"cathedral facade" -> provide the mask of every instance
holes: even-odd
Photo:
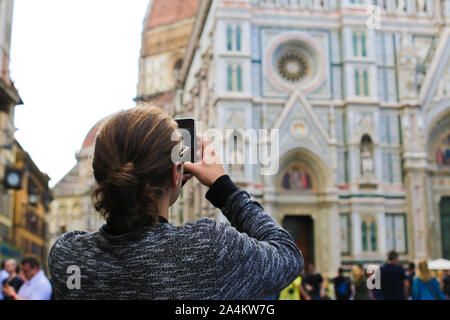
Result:
[[[226,166],[235,181],[263,204],[267,212],[290,232],[301,249],[307,262],[314,263],[319,271],[332,276],[340,265],[380,263],[385,260],[387,251],[394,249],[399,252],[401,261],[416,261],[421,258],[450,258],[450,37],[450,1],[416,0],[206,0],[201,2],[179,74],[176,95],[171,111],[177,116],[192,116],[202,121],[203,127],[220,129],[229,146],[242,146],[223,150],[234,159],[245,159],[248,153],[274,143],[270,141],[252,140],[245,132],[249,129],[278,130],[278,170],[272,175],[261,174],[261,164],[233,163]],[[172,212],[172,218],[183,221],[202,216],[224,218],[204,200],[202,187],[190,181],[183,190],[184,194]]]

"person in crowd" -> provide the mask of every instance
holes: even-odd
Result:
[[[96,137],[93,159],[93,173],[98,186],[93,194],[96,209],[106,220],[106,224],[94,232],[74,231],[61,235],[50,250],[48,262],[56,299],[266,299],[280,292],[301,274],[303,267],[303,258],[291,235],[266,213],[260,203],[252,200],[247,192],[237,187],[225,172],[218,155],[209,140],[201,137],[200,160],[193,164],[182,159],[188,147],[184,145],[177,123],[160,108],[142,106],[117,113],[105,122]],[[208,188],[206,198],[226,216],[232,225],[222,223],[210,218],[202,218],[177,227],[168,222],[169,207],[178,199],[183,183],[193,177]],[[81,268],[82,278],[80,289],[71,289],[67,286],[69,265]]]
[[[406,276],[406,279],[408,283],[408,299],[412,299],[412,291],[413,281],[416,275],[415,269],[415,265],[412,261],[408,266],[408,272]]]
[[[365,271],[360,266],[356,265],[354,265],[351,270],[352,278],[352,294],[353,300],[371,300],[371,299],[367,285],[367,279],[365,273]]]
[[[413,280],[412,299],[415,300],[443,300],[446,298],[440,288],[439,282],[436,278],[432,277],[429,269],[428,268],[428,264],[426,260],[421,259],[418,264],[417,277]]]
[[[344,270],[342,267],[338,269],[338,273],[336,277],[333,279],[335,295],[336,300],[349,300],[352,294],[351,286],[351,282],[349,278],[345,276],[344,275]]]
[[[17,275],[21,278],[23,282],[26,282],[27,280],[24,274],[23,269],[22,267],[18,266],[17,267],[17,272],[16,270]]]
[[[324,277],[321,285],[320,300],[331,300],[330,295],[331,297],[330,290],[329,282],[328,278]]]
[[[302,299],[307,300],[311,300],[311,299],[308,294],[305,290],[302,285],[302,275],[298,277],[287,287],[281,291],[280,295],[279,300],[300,300]]]
[[[302,279],[299,275],[291,284],[281,291],[280,295],[279,300],[300,300],[301,298],[300,290],[301,286]]]
[[[381,274],[380,276],[381,280],[381,289],[377,289],[373,290],[374,295],[377,300],[405,300],[407,295],[408,282],[406,278],[406,273],[404,268],[399,264],[398,253],[392,249],[388,254],[387,263],[381,266],[380,270]]]
[[[441,281],[441,289],[445,296],[446,301],[447,300],[450,300],[450,270],[447,270]]]
[[[321,297],[323,297],[323,293],[322,286],[323,278],[320,273],[316,272],[314,264],[310,263],[308,266],[306,274],[303,280],[303,284],[308,296],[310,296],[312,300],[320,300]]]
[[[19,268],[18,267],[16,260],[12,259],[8,259],[5,263],[5,270],[9,273],[9,277],[2,282],[2,293],[4,288],[7,286],[11,286],[15,291],[17,293],[24,282],[20,276],[18,276],[17,272]],[[12,300],[13,298],[5,293],[4,294],[4,300]]]
[[[0,277],[0,284],[2,284],[4,280],[8,278],[9,277],[9,273],[5,270],[5,261],[3,261],[1,262]],[[1,289],[0,292],[0,300],[3,300],[4,298],[4,296]]]
[[[21,286],[17,293],[13,286],[6,284],[3,288],[3,293],[8,296],[15,300],[50,300],[52,293],[52,287],[49,281],[40,267],[38,260],[33,257],[28,257],[23,259],[21,264],[25,277],[27,281]]]

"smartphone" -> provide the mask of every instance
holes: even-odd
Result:
[[[195,162],[195,151],[197,150],[196,141],[195,118],[177,118],[173,120],[175,120],[178,124],[179,130],[182,136],[183,141],[183,145],[189,147],[189,150],[182,156],[185,161]]]
[[[183,160],[188,161],[195,163],[196,161],[197,141],[195,125],[195,118],[177,118],[173,120],[175,120],[178,124],[179,130],[182,136],[183,141],[183,145],[189,147],[189,148],[183,156]],[[185,170],[184,173],[191,173],[187,170]],[[187,182],[183,181],[182,186]]]

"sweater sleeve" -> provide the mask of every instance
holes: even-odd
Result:
[[[218,286],[222,292],[221,296],[225,299],[264,299],[279,293],[284,288],[300,276],[304,265],[302,254],[294,242],[290,234],[279,225],[275,220],[265,213],[263,208],[258,202],[251,200],[249,195],[244,191],[236,187],[227,175],[220,184],[222,190],[221,194],[226,195],[231,192],[221,210],[231,223],[231,227],[224,223],[215,223],[212,231],[213,241],[212,245],[218,256],[216,263],[219,280]],[[213,184],[206,197],[211,200],[211,194],[217,191],[217,184]],[[213,200],[213,204],[218,202]]]

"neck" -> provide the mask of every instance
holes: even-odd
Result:
[[[164,196],[161,201],[160,203],[159,210],[160,208],[159,215],[163,217],[167,220],[169,220],[168,218],[169,206],[170,208],[169,201],[169,197],[165,196]]]

